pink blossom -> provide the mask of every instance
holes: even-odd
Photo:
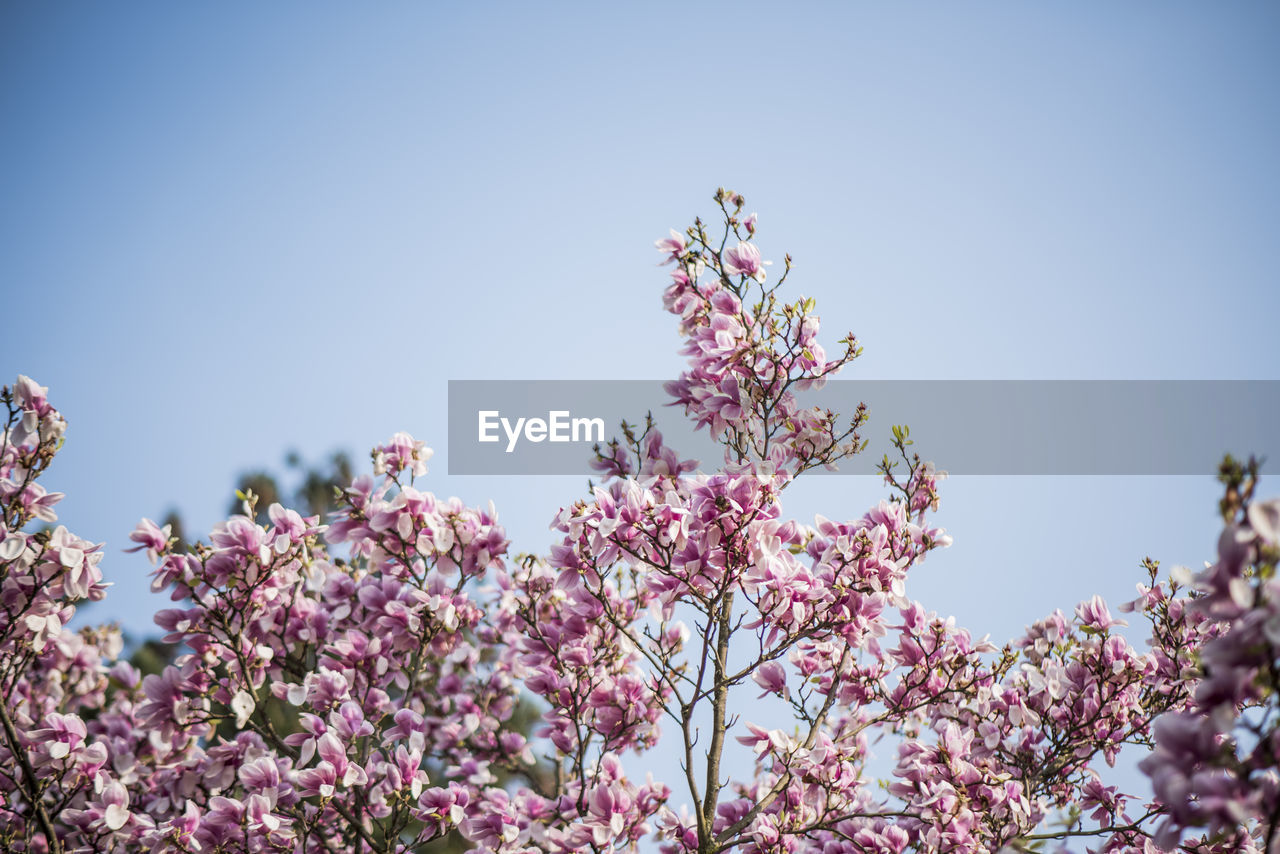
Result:
[[[655,247],[668,256],[664,259],[663,263],[679,261],[680,256],[684,253],[686,246],[685,236],[671,228],[669,237],[655,241]]]
[[[767,263],[761,260],[761,255],[758,249],[752,244],[740,241],[737,246],[727,249],[725,253],[725,270],[734,275],[740,275],[756,279],[761,282],[765,281],[766,273],[764,268]]]
[[[56,525],[58,498],[36,481],[58,453],[66,424],[41,387],[24,377],[4,393],[9,427],[0,455],[0,666],[5,676],[5,839],[25,851],[416,851],[455,831],[481,852],[691,851],[980,854],[1042,837],[1048,847],[1078,839],[1102,854],[1163,854],[1181,845],[1200,854],[1261,854],[1279,813],[1280,587],[1275,568],[1280,503],[1254,501],[1256,471],[1224,464],[1226,523],[1214,564],[1164,582],[1153,563],[1126,611],[1150,626],[1145,642],[1127,635],[1099,596],[1033,621],[1001,648],[910,597],[917,566],[951,538],[932,523],[945,474],[908,451],[904,430],[894,440],[905,467],[881,469],[886,495],[867,509],[804,521],[790,517],[792,484],[814,467],[833,468],[860,449],[861,415],[802,408],[794,392],[819,385],[858,355],[853,336],[825,349],[813,300],[774,298],[754,244],[709,250],[758,227],[737,193],[719,191],[723,231],[711,236],[702,222],[657,244],[675,268],[662,303],[675,317],[687,368],[668,386],[674,405],[721,445],[723,461],[684,459],[656,429],[629,430],[595,457],[602,481],[550,514],[554,541],[544,554],[515,557],[494,509],[432,494],[419,482],[432,451],[404,432],[373,449],[374,468],[340,492],[330,526],[273,503],[265,527],[246,515],[230,516],[188,549],[169,545],[171,531],[144,519],[129,537],[154,565],[152,588],[173,600],[154,620],[174,652],[159,673],[144,676],[125,660],[119,630],[78,625],[77,604],[106,596],[102,548]],[[1136,750],[1155,797],[1140,805],[1113,784],[1111,766]],[[672,783],[625,775],[673,744],[685,769]]]

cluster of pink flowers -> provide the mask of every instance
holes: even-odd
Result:
[[[657,247],[675,267],[663,300],[667,310],[680,317],[680,330],[687,340],[681,354],[689,357],[689,368],[666,388],[694,422],[724,440],[726,465],[747,464],[756,472],[791,477],[817,465],[829,466],[858,448],[857,428],[865,421],[865,410],[853,414],[847,427],[838,427],[835,413],[798,407],[795,392],[817,387],[861,353],[852,332],[842,339],[843,354],[831,359],[817,340],[819,325],[812,299],[783,304],[775,296],[792,269],[787,256],[784,273],[775,284],[766,285],[765,261],[752,241],[757,226],[754,214],[739,222],[741,196],[723,191],[717,195],[727,226],[719,241],[712,239],[699,219],[685,236],[673,231],[670,238],[657,241]]]
[[[853,520],[801,522],[783,514],[782,493],[803,473],[861,451],[864,409],[847,417],[798,405],[796,393],[820,384],[859,354],[851,334],[836,358],[821,347],[813,301],[775,298],[792,265],[771,280],[740,195],[718,192],[724,230],[713,238],[702,221],[657,243],[674,272],[664,303],[679,319],[689,368],[669,387],[676,405],[725,447],[716,471],[680,456],[649,423],[596,452],[602,483],[553,515],[557,542],[545,556],[513,555],[495,512],[420,490],[431,450],[404,432],[373,450],[373,475],[355,479],[328,520],[272,505],[259,525],[253,500],[190,548],[147,519],[130,536],[154,566],[153,589],[174,603],[154,617],[177,656],[148,676],[124,660],[118,631],[68,628],[78,601],[103,598],[102,549],[54,526],[58,498],[36,482],[59,450],[67,424],[26,376],[1,393],[8,412],[0,460],[0,849],[30,852],[412,852],[451,835],[478,851],[506,854],[625,851],[866,854],[1086,851],[1108,854],[1280,852],[1280,666],[1280,503],[1252,501],[1255,471],[1229,479],[1219,561],[1194,578],[1184,570],[1163,581],[1154,562],[1127,611],[1151,624],[1147,643],[1135,647],[1100,597],[1044,617],[1003,647],[978,638],[908,596],[910,570],[951,538],[930,522],[944,474],[910,452],[906,429],[893,430],[900,459],[881,463],[888,497]],[[1155,796],[1123,791],[1106,776],[1123,752],[1143,751]],[[662,781],[645,769],[656,750],[677,757],[683,774]],[[874,745],[892,758],[886,781],[871,774]]]
[[[1223,513],[1228,521],[1219,541],[1218,560],[1193,578],[1185,569],[1179,575],[1199,593],[1187,609],[1222,628],[1199,646],[1200,678],[1190,704],[1155,721],[1155,751],[1140,764],[1151,777],[1157,798],[1169,808],[1157,839],[1171,848],[1186,828],[1206,827],[1212,835],[1235,835],[1255,817],[1266,817],[1268,852],[1280,847],[1280,720],[1276,715],[1280,692],[1280,580],[1275,573],[1280,552],[1280,499],[1232,506],[1230,489]],[[1245,487],[1251,494],[1254,481],[1250,476]]]

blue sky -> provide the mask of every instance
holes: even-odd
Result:
[[[112,595],[88,613],[145,634],[154,610],[142,557],[120,553],[137,518],[179,507],[193,530],[207,530],[227,504],[238,470],[278,463],[291,447],[314,459],[338,448],[357,454],[403,428],[439,449],[427,487],[478,502],[493,497],[519,549],[541,550],[552,513],[581,492],[580,478],[448,478],[444,402],[448,379],[663,379],[680,370],[674,321],[662,311],[653,239],[713,211],[710,195],[723,184],[747,195],[767,258],[796,257],[791,293],[816,297],[830,343],[852,328],[867,348],[847,377],[933,379],[1279,379],[1271,320],[1279,307],[1280,11],[1270,3],[680,4],[44,4],[12,2],[0,9],[0,260],[5,312],[0,368],[44,383],[72,426],[48,486],[66,491],[62,520],[78,534],[107,543]],[[1131,593],[1144,554],[1193,565],[1213,556],[1216,487],[1210,478],[966,478],[946,483],[940,517],[957,541],[918,570],[909,593],[1001,640],[1043,614],[1101,592],[1116,600]],[[798,515],[858,516],[881,492],[869,479],[828,478],[797,487],[786,508]]]

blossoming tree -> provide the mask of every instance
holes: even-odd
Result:
[[[1220,560],[1200,575],[1163,580],[1153,561],[1137,600],[1122,606],[1151,624],[1146,645],[1133,647],[1098,596],[1031,624],[1024,636],[998,648],[929,611],[906,593],[911,568],[950,539],[930,523],[941,475],[911,452],[908,433],[894,428],[897,459],[880,463],[888,496],[858,519],[804,524],[783,515],[782,494],[797,478],[862,450],[866,416],[801,408],[795,394],[834,375],[860,352],[851,334],[834,356],[821,347],[813,301],[780,298],[791,261],[771,280],[740,196],[720,190],[715,233],[702,221],[657,243],[673,270],[664,305],[678,318],[689,368],[668,388],[677,406],[724,445],[724,463],[709,474],[668,447],[650,423],[596,451],[602,483],[554,516],[560,542],[546,556],[512,555],[493,508],[475,508],[419,490],[431,451],[405,433],[374,449],[374,473],[353,480],[328,523],[273,504],[260,525],[252,502],[189,549],[146,519],[130,537],[155,565],[153,589],[173,600],[154,620],[181,653],[162,673],[144,677],[119,656],[120,636],[110,628],[67,629],[78,601],[103,598],[102,548],[53,525],[57,499],[37,482],[62,444],[66,421],[26,376],[2,392],[8,414],[0,457],[0,845],[8,851],[425,852],[453,833],[481,852],[819,852],[831,854],[1069,850],[1132,854],[1280,852],[1277,779],[1280,599],[1275,573],[1280,503],[1254,501],[1257,467],[1226,464]],[[1145,752],[1154,798],[1124,794],[1106,775],[1124,749]],[[531,740],[510,724],[515,708],[535,697],[543,717]],[[636,776],[656,750],[677,755],[677,779]],[[872,744],[888,745],[897,762],[883,782],[868,772]]]

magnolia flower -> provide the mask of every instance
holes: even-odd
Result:
[[[153,564],[157,561],[159,554],[166,550],[171,532],[171,525],[161,527],[148,518],[143,518],[130,535],[130,539],[140,545],[124,550],[131,553],[145,549],[148,560]]]
[[[762,261],[760,252],[754,245],[746,242],[739,242],[737,246],[727,249],[724,257],[725,269],[729,274],[751,277],[762,283],[766,280],[765,266],[771,263]]]
[[[244,690],[239,690],[232,698],[229,707],[236,717],[236,727],[243,727],[249,720],[256,708],[256,702],[252,694]]]
[[[785,668],[778,662],[774,661],[763,663],[752,675],[752,679],[765,690],[758,697],[762,697],[772,694],[779,694],[789,699],[790,694],[787,685]]]
[[[26,537],[22,532],[14,531],[6,534],[0,538],[0,561],[14,561],[22,554],[26,547],[27,541]]]
[[[406,432],[396,432],[386,444],[375,447],[373,451],[374,469],[375,474],[393,477],[406,470],[415,478],[427,474],[427,463],[434,454],[433,450],[426,447],[424,442],[416,439]]]
[[[1078,604],[1075,611],[1077,619],[1083,625],[1100,631],[1104,631],[1114,626],[1127,626],[1126,622],[1112,617],[1105,602],[1100,596],[1095,594],[1090,600]]]
[[[686,248],[686,243],[684,235],[671,228],[670,233],[670,237],[660,239],[655,242],[655,247],[660,251],[665,253],[669,256],[664,259],[662,263],[669,263],[677,260],[684,252]]]
[[[61,633],[62,625],[58,615],[54,613],[47,614],[31,614],[25,617],[24,623],[32,636],[31,640],[32,648],[37,652],[43,651],[49,639],[58,637]]]
[[[1247,513],[1249,524],[1257,535],[1265,541],[1274,545],[1280,543],[1280,498],[1264,502],[1256,502],[1249,505]]]
[[[129,821],[130,813],[128,809],[129,797],[127,790],[120,782],[114,780],[106,785],[101,796],[101,801],[105,808],[103,812],[103,821],[106,827],[113,831],[119,830]]]

